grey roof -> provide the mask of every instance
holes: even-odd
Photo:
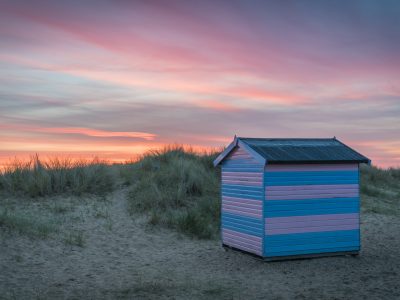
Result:
[[[297,138],[248,138],[238,137],[237,139],[243,142],[265,159],[267,163],[320,163],[324,162],[328,163],[333,162],[339,163],[340,162],[370,163],[369,159],[341,142],[335,138],[323,138],[319,139],[315,138],[307,138],[303,139]]]
[[[335,138],[247,138],[235,136],[233,141],[230,144],[214,161],[214,166],[219,165],[229,154],[237,146],[243,147],[247,151],[261,164],[305,163],[372,163],[369,159],[341,142]]]

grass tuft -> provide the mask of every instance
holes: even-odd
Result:
[[[390,169],[383,169],[372,166],[364,166],[362,165],[360,169],[361,173],[360,186],[362,205],[363,211],[368,212],[390,215],[400,215],[400,169],[388,168]]]
[[[70,193],[76,195],[80,195],[87,193],[99,195],[103,195],[113,190],[116,181],[116,177],[113,171],[114,169],[105,162],[95,158],[91,161],[80,160],[74,161],[67,158],[55,158],[44,161],[40,159],[38,155],[34,155],[30,160],[26,162],[16,159],[8,165],[0,175],[0,190],[13,195],[35,197],[41,197],[65,193]]]
[[[84,247],[85,243],[85,239],[82,231],[72,231],[68,233],[64,240],[65,244],[73,246]]]
[[[182,147],[173,146],[148,153],[138,162],[132,166],[132,178],[133,185],[129,193],[129,209],[131,213],[138,212],[149,213],[149,224],[160,225],[175,229],[188,235],[200,238],[212,238],[217,233],[219,226],[219,176],[212,163],[216,155],[215,153],[205,154],[197,154],[190,150],[186,150]]]
[[[24,235],[32,237],[46,238],[52,233],[58,230],[57,226],[53,220],[47,219],[41,216],[38,216],[27,212],[8,209],[0,209],[0,227],[2,227],[18,233]]]

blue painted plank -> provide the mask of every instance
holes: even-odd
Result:
[[[319,171],[291,172],[265,172],[264,177],[264,181],[266,186],[299,185],[306,185],[315,184],[313,185],[326,184],[330,185],[337,184],[357,184],[359,179],[358,172],[352,170],[350,171]]]
[[[224,194],[225,193],[235,194],[242,195],[249,195],[257,197],[261,197],[262,199],[263,193],[261,192],[254,191],[236,190],[226,189],[222,189],[222,193]],[[279,201],[278,199],[277,201]]]
[[[225,196],[239,198],[245,199],[258,200],[262,201],[264,196],[262,195],[252,195],[247,193],[229,192],[222,191],[222,196]]]
[[[234,193],[241,194],[245,194],[252,195],[258,197],[262,197],[263,195],[262,191],[253,191],[245,190],[233,189],[223,188],[222,191],[223,193],[227,192],[226,193],[236,194]],[[278,199],[277,201],[279,201]]]
[[[302,250],[291,251],[287,251],[269,252],[265,251],[264,254],[265,257],[275,257],[284,256],[299,255],[310,254],[325,253],[342,252],[359,251],[361,247],[354,246],[350,246],[348,247],[344,247],[326,248]]]
[[[271,211],[270,209],[266,208],[265,209],[265,215],[267,218],[270,217],[275,217],[298,216],[312,215],[329,214],[333,214],[354,213],[358,213],[359,211],[359,206],[357,205],[358,206],[342,207],[330,208],[316,209],[290,210]]]
[[[271,241],[266,238],[265,240],[266,246],[268,249],[272,249],[272,247],[279,247],[283,245],[286,246],[309,245],[334,244],[340,242],[351,242],[355,245],[358,246],[360,245],[359,238],[356,236],[339,236],[337,237],[328,237],[324,238],[306,239],[292,240],[276,241]],[[324,247],[322,248],[326,248],[328,247]]]
[[[236,201],[240,200],[239,201],[243,200],[252,202],[253,201],[257,203],[258,203],[264,200],[262,198],[252,199],[251,198],[240,195],[239,196],[237,195],[233,196],[221,195],[224,197],[222,197],[223,199],[221,200],[225,200],[225,199],[229,201],[229,200]]]
[[[325,241],[333,241],[337,240],[342,241],[355,240],[359,240],[359,230],[354,230],[329,231],[323,232],[312,232],[302,233],[288,234],[270,235],[265,237],[266,243],[269,245],[275,246],[281,244],[293,245],[294,244],[317,243],[321,243]]]
[[[349,184],[358,184],[358,179],[327,179],[319,178],[321,179],[307,180],[303,180],[289,181],[285,180],[275,181],[265,181],[265,186],[288,186],[307,185],[322,185],[320,184],[328,185]]]
[[[255,236],[259,237],[263,237],[263,231],[260,229],[247,226],[239,225],[235,223],[229,222],[225,222],[220,226],[224,229],[228,229],[239,232]]]
[[[236,185],[226,184],[222,184],[221,188],[223,189],[240,190],[252,191],[263,192],[263,187],[254,186]]]
[[[264,221],[260,218],[254,218],[223,212],[221,215],[221,224],[222,228],[225,228],[256,236],[263,237],[264,233]]]
[[[221,215],[223,219],[229,220],[233,220],[233,221],[245,224],[248,224],[257,226],[261,225],[262,226],[264,225],[262,219],[255,218],[242,216],[224,212]]]
[[[305,199],[277,200],[268,200],[268,199],[264,202],[267,207],[278,205],[284,205],[293,206],[301,204],[308,204],[317,205],[321,203],[336,203],[338,204],[352,202],[359,202],[359,197],[347,197],[343,198],[317,198]]]
[[[316,176],[314,177],[292,177],[272,178],[265,178],[265,182],[267,183],[272,182],[288,182],[309,181],[317,181],[315,182],[321,181],[325,181],[323,182],[330,181],[353,180],[358,180],[358,177],[352,176],[332,176],[326,177]]]
[[[291,177],[295,178],[304,177],[329,177],[333,176],[336,177],[358,177],[358,171],[356,170],[344,170],[339,171],[304,171],[276,172],[265,172],[265,177],[268,178],[277,178],[286,177],[290,178]]]
[[[231,224],[237,226],[242,226],[250,229],[251,228],[258,231],[260,230],[262,233],[262,225],[260,224],[256,224],[243,221],[233,219],[229,218],[223,218],[223,224]],[[262,218],[258,219],[261,220],[261,219]]]
[[[331,209],[345,207],[358,207],[359,203],[359,198],[327,198],[329,199],[318,200],[320,201],[304,200],[279,200],[265,201],[265,206],[268,211],[293,210],[298,210],[325,209]]]
[[[351,248],[357,250],[360,246],[359,230],[342,230],[344,231],[320,232],[275,235],[273,236],[265,236],[265,242],[264,253],[271,256],[282,255],[302,254],[311,253],[319,253],[324,249],[329,249],[331,250],[326,252],[335,252],[335,249],[344,248]],[[286,254],[291,253],[293,254]]]
[[[271,252],[279,252],[290,251],[309,250],[326,249],[330,248],[351,247],[359,247],[359,245],[357,241],[347,241],[343,242],[335,242],[329,243],[313,244],[291,245],[285,245],[283,244],[279,246],[271,246],[267,245],[266,252],[266,253]]]

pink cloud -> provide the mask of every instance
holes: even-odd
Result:
[[[62,134],[74,134],[92,137],[97,137],[104,138],[115,137],[136,138],[143,139],[149,141],[154,140],[157,135],[152,133],[143,132],[121,131],[111,131],[80,127],[42,127],[34,125],[10,124],[0,124],[0,129],[15,130],[21,132],[32,132]]]
[[[241,109],[240,108],[236,106],[229,103],[223,102],[222,101],[210,100],[205,99],[203,100],[199,100],[195,102],[195,105],[201,107],[213,110],[225,112],[231,112],[238,111]]]

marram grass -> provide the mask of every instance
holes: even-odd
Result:
[[[57,158],[44,161],[35,155],[28,163],[16,160],[0,174],[0,191],[19,197],[44,197],[59,194],[71,194],[85,197],[85,194],[93,194],[101,197],[123,186],[128,186],[128,212],[135,217],[138,213],[147,215],[149,224],[170,228],[196,238],[213,238],[218,235],[220,220],[220,168],[214,168],[212,164],[218,152],[200,154],[180,146],[170,146],[161,150],[149,152],[136,161],[118,165],[111,165],[104,161],[96,159],[92,161],[75,161]],[[369,213],[400,215],[400,169],[383,169],[367,166],[361,166],[360,188],[363,211]],[[0,227],[14,228],[22,232],[28,230],[30,225],[28,216],[17,215],[13,212],[2,210],[0,218]],[[47,235],[52,229],[46,227],[46,222],[40,222],[35,230],[38,235]],[[57,208],[55,213],[62,213],[71,208],[66,203],[65,207]],[[107,216],[107,211],[101,213]]]

